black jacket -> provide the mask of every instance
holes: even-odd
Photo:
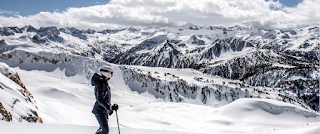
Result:
[[[110,103],[111,97],[111,92],[110,88],[108,84],[108,81],[105,80],[105,77],[101,76],[96,73],[95,73],[92,78],[91,81],[92,86],[95,86],[94,90],[96,101],[92,111],[92,113],[97,114],[109,114],[109,113],[111,102]]]

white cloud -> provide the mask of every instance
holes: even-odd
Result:
[[[200,0],[202,1],[194,0],[111,0],[108,4],[77,8],[69,8],[62,12],[42,12],[34,15],[26,16],[20,16],[10,17],[0,16],[0,26],[17,26],[32,25],[37,27],[44,26],[53,26],[63,27],[70,26],[84,29],[88,28],[100,30],[108,28],[119,28],[133,26],[179,26],[188,23],[199,25],[220,25],[224,26],[245,25],[258,27],[262,26],[267,27],[283,27],[303,25],[310,25],[319,24],[319,12],[317,11],[319,7],[319,0],[306,0],[294,7],[284,7],[281,3],[272,1],[258,0]]]
[[[13,11],[9,11],[0,9],[0,15],[3,14],[18,14],[20,12]]]

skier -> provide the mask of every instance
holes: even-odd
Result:
[[[94,90],[96,101],[93,108],[92,113],[95,114],[97,120],[100,126],[101,127],[97,130],[96,134],[108,134],[109,132],[108,120],[108,116],[112,114],[114,110],[118,110],[119,108],[117,104],[113,104],[111,107],[111,101],[110,103],[111,97],[111,92],[110,88],[108,84],[108,80],[110,80],[113,75],[113,70],[110,66],[105,66],[100,69],[100,74],[95,73],[92,78],[91,81],[92,86],[95,86]]]

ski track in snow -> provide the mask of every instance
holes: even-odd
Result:
[[[121,131],[122,134],[136,133],[143,134],[184,134],[207,133],[250,133],[254,134],[259,133],[278,133],[303,134],[316,133],[320,132],[320,128],[319,115],[298,107],[294,105],[273,100],[259,99],[240,99],[221,107],[207,106],[200,104],[182,103],[166,102],[162,99],[157,99],[149,93],[140,93],[131,91],[124,81],[122,75],[116,75],[121,74],[121,70],[116,67],[115,75],[110,81],[112,93],[112,103],[117,103],[120,107],[118,112]],[[94,133],[98,127],[98,123],[91,111],[95,101],[93,91],[94,87],[88,84],[82,84],[89,82],[84,82],[80,79],[64,77],[59,78],[56,76],[65,76],[63,70],[50,72],[40,71],[26,71],[15,68],[29,91],[33,94],[39,108],[38,113],[43,120],[44,124],[32,124],[24,122],[20,123],[16,122],[0,122],[0,130],[6,134],[16,134],[20,133],[33,134],[57,134],[68,134],[72,133],[83,134]],[[190,69],[175,69],[159,68],[139,67],[140,69],[149,70],[156,70],[161,73],[168,72],[172,74],[179,74],[185,77],[190,77],[190,82],[192,77],[203,73],[194,72]],[[114,113],[109,119],[110,133],[117,133],[117,121]]]

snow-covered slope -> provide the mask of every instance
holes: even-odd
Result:
[[[215,105],[222,106],[230,103],[238,99],[243,98],[257,98],[270,99],[277,100],[294,104],[303,107],[307,109],[313,109],[306,105],[303,99],[299,98],[295,93],[285,90],[282,88],[272,88],[261,86],[251,86],[242,82],[239,80],[232,80],[217,76],[212,76],[193,69],[169,69],[154,67],[130,66],[121,66],[120,68],[122,69],[125,82],[129,86],[132,91],[137,91],[138,93],[142,93],[146,92],[153,95],[157,98],[172,102],[184,102],[196,104]]]
[[[20,79],[18,73],[7,65],[3,63],[0,63],[0,73],[1,71],[0,78],[0,111],[1,115],[0,116],[2,120],[8,121],[21,122],[25,121],[30,122],[37,122],[42,123],[42,119],[39,117],[37,113],[38,109],[36,101],[34,99],[32,94],[27,89],[24,84]]]
[[[20,133],[29,134],[68,134],[72,133],[81,134],[86,134],[95,133],[97,127],[95,126],[72,125],[62,124],[34,124],[16,123],[12,123],[0,122],[1,131],[7,134],[22,134]],[[319,123],[310,123],[306,124],[294,126],[290,128],[279,128],[277,129],[273,127],[261,129],[262,130],[258,130],[251,132],[245,132],[248,133],[258,133],[265,134],[269,133],[280,134],[315,134],[319,133]],[[190,132],[181,132],[175,131],[157,130],[147,129],[127,128],[121,128],[121,130],[120,130],[122,134],[133,134],[131,133],[138,134],[202,134],[204,133]],[[118,129],[115,127],[111,127],[110,129],[110,133],[118,133]],[[208,132],[208,134],[215,133],[229,133],[227,132],[220,132],[216,130],[211,131],[213,132]],[[15,129],[18,128],[20,129]],[[239,132],[234,132],[237,133]]]
[[[141,84],[127,78],[130,69],[141,70],[137,72],[142,75],[150,71],[151,76],[157,78],[160,85],[172,82],[178,77],[187,81],[195,86],[206,85],[203,80],[193,78],[201,75],[203,79],[210,78],[214,80],[214,83],[223,87],[222,91],[228,91],[227,86],[236,86],[228,83],[236,82],[231,80],[223,85],[226,79],[219,77],[212,77],[201,73],[195,70],[187,69],[154,68],[137,66],[122,66],[114,65],[115,74],[110,81],[112,93],[112,102],[121,105],[118,114],[121,132],[124,134],[133,132],[146,133],[162,133],[166,134],[175,133],[229,133],[285,133],[294,130],[298,132],[311,133],[319,132],[319,115],[313,111],[303,108],[298,104],[294,105],[280,101],[272,100],[276,95],[270,91],[269,94],[260,93],[261,98],[256,98],[238,99],[234,101],[229,100],[229,103],[224,97],[220,100],[208,97],[208,103],[204,106],[200,94],[192,98],[192,94],[181,96],[184,99],[180,102],[171,102],[169,97],[164,98],[158,97],[156,91],[150,92],[150,83],[147,84],[149,88],[140,88]],[[27,71],[16,68],[26,86],[33,94],[39,108],[38,113],[42,118],[45,125],[38,126],[25,124],[15,125],[30,129],[34,127],[40,128],[36,130],[30,130],[30,133],[39,133],[58,128],[67,131],[62,133],[72,132],[87,133],[94,133],[98,126],[94,116],[91,112],[94,102],[93,86],[85,84],[73,78],[77,76],[61,77],[66,73],[58,69],[52,72],[42,71]],[[117,132],[117,121],[115,115],[111,115],[109,122],[112,132]],[[9,126],[3,129],[9,134],[14,133],[19,133],[19,130],[13,131],[9,129],[12,124],[1,124],[0,127]],[[55,124],[71,124],[69,125],[53,125]],[[240,92],[242,97],[246,93]],[[163,76],[165,71],[168,76]],[[138,79],[138,77],[132,77],[132,79]],[[240,89],[241,92],[246,90]]]

